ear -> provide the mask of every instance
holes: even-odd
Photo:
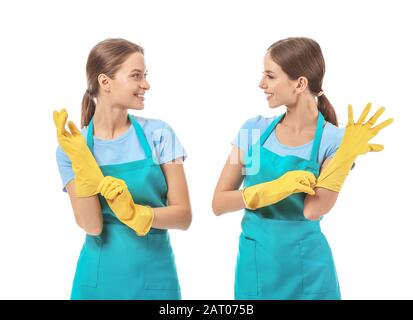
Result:
[[[295,88],[297,93],[301,93],[305,91],[307,89],[308,85],[308,79],[306,77],[302,76],[296,80],[296,88]]]
[[[101,89],[106,92],[110,92],[110,78],[104,74],[99,74],[98,79],[99,84]]]

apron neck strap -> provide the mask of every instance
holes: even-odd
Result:
[[[151,150],[144,133],[143,130],[139,124],[132,116],[128,114],[128,118],[134,128],[136,134],[138,138],[140,144],[144,150],[145,156],[150,159],[152,157],[152,153]],[[89,148],[93,155],[94,144],[93,139],[93,127],[94,129],[93,120],[93,116],[89,124],[87,134],[87,144]]]
[[[128,117],[133,126],[134,126],[135,132],[137,136],[141,146],[143,147],[146,157],[147,158],[152,158],[152,152],[150,147],[148,143],[143,130],[139,123],[130,115],[128,113]]]
[[[287,113],[283,113],[283,114],[279,116],[275,119],[273,121],[266,130],[261,136],[260,141],[260,145],[262,146],[265,142],[269,136],[273,131],[276,126],[281,120],[285,115]]]
[[[87,136],[87,143],[88,147],[90,150],[92,154],[94,154],[93,151],[93,130],[93,116],[89,123],[88,127]]]
[[[324,122],[324,118],[321,112],[319,112],[318,115],[317,125],[315,134],[313,142],[312,150],[311,154],[310,161],[315,162],[317,162],[319,150],[323,129]]]

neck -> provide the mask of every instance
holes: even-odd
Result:
[[[312,97],[302,97],[300,96],[295,104],[287,106],[287,111],[285,116],[282,120],[283,125],[288,127],[295,133],[300,133],[300,132],[312,129],[316,126],[318,117],[318,110],[317,105],[315,101]]]
[[[99,101],[98,99],[96,106],[95,112],[93,120],[94,130],[94,135],[99,138],[106,139],[113,139],[122,134],[129,128],[130,124],[128,117],[128,113],[126,108],[116,107],[109,104],[104,101]]]

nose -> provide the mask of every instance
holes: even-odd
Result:
[[[147,90],[151,89],[150,88],[150,85],[148,81],[145,79],[143,79],[140,85],[141,88]]]
[[[264,78],[263,76],[259,83],[259,88],[262,89],[266,89],[267,85],[265,83]]]

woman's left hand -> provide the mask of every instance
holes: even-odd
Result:
[[[384,128],[391,124],[393,121],[392,117],[374,127],[373,126],[377,121],[381,114],[384,112],[385,108],[381,107],[367,122],[363,123],[371,109],[371,103],[368,103],[365,107],[358,121],[354,124],[352,104],[348,106],[348,122],[346,126],[344,136],[339,148],[338,152],[356,157],[356,156],[364,154],[368,152],[377,152],[383,150],[384,146],[380,144],[369,144],[369,141],[375,136]]]
[[[106,200],[108,204],[119,220],[131,228],[140,236],[144,236],[150,231],[154,217],[154,212],[151,207],[143,205],[135,204],[132,196],[128,189],[124,180],[109,176],[105,176],[100,183],[98,187],[99,192]]]
[[[373,126],[386,108],[382,107],[366,122],[364,122],[371,108],[371,103],[368,103],[364,109],[358,121],[354,123],[352,106],[348,105],[348,121],[342,141],[336,153],[326,167],[321,173],[317,180],[316,186],[337,192],[339,192],[357,156],[371,152],[377,152],[383,150],[384,146],[380,144],[370,144],[369,141],[383,129],[392,123],[394,119],[390,118],[374,127]]]

